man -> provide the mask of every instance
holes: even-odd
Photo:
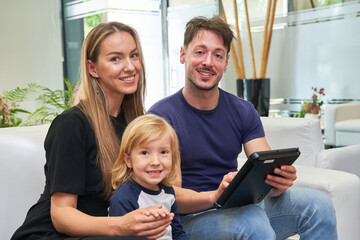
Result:
[[[256,239],[260,240],[273,239],[284,239],[297,233],[304,239],[337,239],[335,214],[331,202],[325,194],[312,189],[294,189],[287,191],[296,179],[296,170],[294,166],[283,166],[273,171],[280,176],[268,175],[265,182],[273,187],[264,201],[259,204],[253,204],[238,208],[223,210],[214,210],[212,206],[234,176],[237,169],[237,156],[242,150],[242,145],[247,156],[256,151],[266,150],[270,149],[265,137],[264,131],[258,114],[252,104],[224,91],[217,86],[228,65],[230,45],[234,36],[229,26],[218,17],[208,18],[194,18],[187,23],[184,38],[184,44],[180,52],[180,60],[185,66],[185,87],[178,92],[156,103],[148,112],[162,116],[171,123],[178,135],[182,160],[181,165],[182,181],[175,189],[179,210],[183,215],[181,220],[185,230],[190,239],[222,239]]]

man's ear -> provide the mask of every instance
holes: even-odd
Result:
[[[97,78],[98,78],[98,75],[96,70],[95,65],[91,60],[87,60],[87,67],[89,72],[92,77]]]
[[[185,50],[183,46],[182,46],[180,50],[180,60],[181,64],[184,64],[185,62]]]

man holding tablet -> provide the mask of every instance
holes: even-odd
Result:
[[[185,66],[185,87],[178,92],[156,103],[148,112],[164,117],[171,123],[178,135],[181,153],[181,160],[182,182],[175,188],[176,198],[180,213],[184,214],[181,219],[185,231],[190,239],[222,240],[229,239],[284,239],[298,233],[303,239],[337,239],[335,214],[331,201],[324,193],[311,189],[296,189],[288,190],[296,179],[296,170],[294,166],[285,165],[275,169],[274,173],[279,176],[267,175],[265,182],[273,187],[266,198],[260,204],[252,204],[241,207],[219,210],[212,208],[215,202],[236,174],[237,166],[237,158],[243,147],[247,156],[258,151],[270,150],[259,116],[252,104],[241,99],[219,88],[218,85],[228,64],[230,45],[233,38],[233,34],[229,26],[218,17],[208,18],[194,18],[187,23],[184,38],[184,44],[180,52],[180,60]]]

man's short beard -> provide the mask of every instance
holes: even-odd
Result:
[[[195,87],[199,90],[204,91],[209,91],[213,89],[217,86],[219,82],[218,82],[215,84],[207,88],[202,87],[195,83],[192,79],[188,78],[189,82]]]

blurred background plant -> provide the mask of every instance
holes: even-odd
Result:
[[[39,90],[39,86],[35,84],[29,84],[28,87],[22,88],[18,87],[12,90],[5,91],[4,90],[0,96],[0,127],[15,127],[20,125],[23,121],[21,117],[19,117],[19,113],[30,114],[30,112],[19,107],[21,102],[22,103],[29,95],[34,94]]]
[[[319,7],[325,6],[329,6],[334,4],[343,3],[343,0],[318,0],[316,5]],[[313,2],[313,0],[310,1]]]
[[[32,83],[27,86],[29,87],[21,88],[18,87],[12,90],[4,91],[0,96],[0,127],[7,127],[26,126],[42,124],[51,122],[55,117],[65,110],[71,107],[74,103],[75,94],[79,86],[79,80],[72,85],[67,79],[63,79],[66,86],[66,90],[54,90]],[[22,103],[32,95],[37,96],[35,100],[38,107],[33,112],[20,108]],[[21,112],[23,116],[18,116]]]
[[[305,117],[305,114],[309,113],[312,114],[318,115],[324,102],[322,101],[324,100],[320,100],[321,95],[324,96],[325,96],[325,92],[324,88],[320,88],[319,91],[317,88],[313,87],[312,88],[313,92],[312,99],[311,101],[305,100],[300,111],[293,116],[296,117]]]
[[[72,106],[74,102],[74,97],[75,93],[79,86],[79,80],[72,85],[66,78],[64,81],[66,86],[66,90],[52,90],[48,88],[42,87],[41,89],[42,93],[38,96],[36,100],[40,103],[40,107],[30,114],[25,123],[25,125],[35,125],[49,123],[58,115],[64,111]]]

